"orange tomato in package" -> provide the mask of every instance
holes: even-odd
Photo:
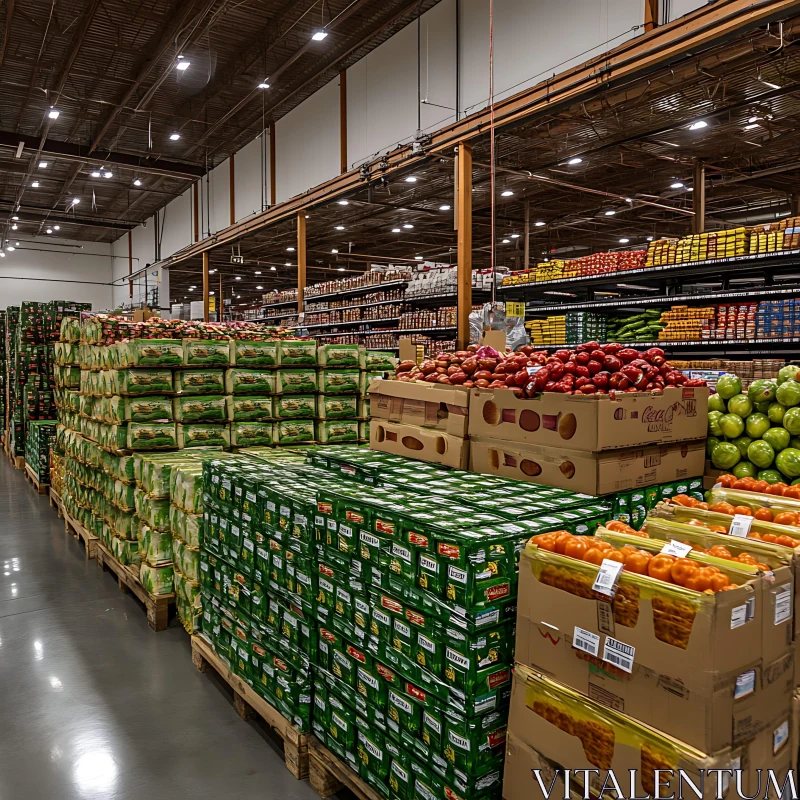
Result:
[[[773,520],[776,524],[783,525],[796,526],[798,523],[798,517],[797,513],[789,511],[790,512],[781,512],[776,515]]]
[[[653,557],[648,564],[648,575],[653,578],[667,582],[672,582],[671,575],[671,568],[676,560],[674,556],[660,554]]]
[[[745,506],[734,506],[734,515],[753,516],[753,511],[749,507]]]
[[[770,508],[763,507],[758,509],[753,516],[757,520],[769,522],[774,522],[774,515]]]
[[[734,506],[724,501],[721,501],[709,507],[709,510],[716,513],[720,513],[730,515],[734,515]]]
[[[724,488],[732,488],[737,479],[735,475],[729,474],[724,474],[718,477],[717,482]]]
[[[767,492],[769,494],[780,496],[784,496],[784,493],[787,488],[789,488],[786,483],[781,482],[777,482],[768,487]]]
[[[800,485],[793,485],[788,487],[783,491],[783,496],[788,498],[795,499],[800,499]]]
[[[696,562],[686,558],[679,558],[671,565],[670,574],[672,581],[678,585],[688,587],[690,579],[698,570],[698,565]]]
[[[627,555],[623,569],[636,574],[648,575],[648,565],[653,555],[645,551],[636,551]]]

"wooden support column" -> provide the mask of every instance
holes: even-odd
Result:
[[[223,280],[222,273],[223,272],[219,271],[219,286],[217,306],[217,322],[223,322],[224,309],[223,286]]]
[[[276,153],[275,130],[275,122],[269,123],[269,155],[270,205],[276,204]]]
[[[457,166],[457,222],[458,226],[457,299],[458,306],[457,317],[457,350],[464,350],[469,343],[469,317],[472,307],[472,143],[463,141],[458,145]]]
[[[131,275],[133,271],[133,249],[132,236],[133,232],[131,229],[128,236],[128,249],[129,271],[129,275]],[[129,296],[132,300],[133,296],[133,281],[129,279]]]
[[[645,32],[649,32],[658,26],[659,12],[659,0],[644,0],[644,24]]]
[[[340,83],[340,171],[344,175],[348,170],[347,145],[347,72],[344,70],[339,73]]]
[[[694,215],[692,228],[692,232],[696,234],[704,233],[705,229],[705,170],[704,163],[699,160],[695,160],[692,198]]]
[[[209,251],[204,251],[202,255],[203,261],[203,292],[204,314],[204,321],[209,322]]]
[[[198,242],[200,238],[199,203],[199,181],[196,181],[193,186],[193,215],[194,237],[194,242]]]
[[[298,312],[303,312],[304,304],[304,290],[306,286],[306,222],[304,210],[297,214],[297,246],[298,278],[297,286],[298,290]]]
[[[229,159],[229,180],[230,202],[230,224],[232,225],[236,223],[235,202],[235,154],[232,154]]]
[[[530,260],[530,201],[526,198],[524,205],[524,250],[523,269],[526,270],[529,268]]]

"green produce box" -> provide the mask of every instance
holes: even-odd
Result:
[[[274,406],[275,416],[279,419],[309,419],[316,416],[317,404],[317,400],[316,395],[310,394],[284,394],[275,398]]]
[[[315,440],[315,431],[314,420],[283,420],[275,424],[275,444],[283,445],[288,444],[313,443]]]
[[[316,423],[316,439],[321,443],[357,443],[359,440],[359,423],[355,420],[328,420],[318,420]]]
[[[190,395],[223,394],[225,390],[225,373],[222,369],[204,370],[187,370],[176,370],[174,374],[175,378],[174,388],[177,394]]]
[[[257,341],[249,339],[243,340],[232,339],[230,343],[230,361],[231,365],[243,368],[259,368],[276,366],[278,362],[278,345],[276,341]]]
[[[332,368],[359,368],[361,359],[359,351],[359,346],[355,344],[323,344],[318,347],[317,353],[318,363],[320,366]]]
[[[182,345],[183,365],[197,367],[203,366],[210,367],[226,367],[231,363],[229,340],[217,340],[183,339]]]
[[[123,369],[113,373],[115,382],[114,391],[110,394],[133,395],[157,394],[170,393],[173,389],[173,372],[168,369]]]
[[[315,340],[308,340],[297,339],[293,340],[278,340],[278,363],[283,366],[296,366],[315,365],[317,362],[317,344]]]
[[[118,357],[118,363],[120,367],[165,367],[180,366],[183,362],[183,346],[181,340],[165,339],[132,339],[125,342],[120,342],[115,345]]]
[[[131,450],[147,450],[170,449],[178,448],[178,440],[175,423],[140,423],[130,422],[127,428],[127,448]]]
[[[137,422],[169,422],[173,420],[172,398],[168,397],[149,396],[141,397],[125,397],[115,396],[108,399],[110,404],[110,421],[115,423],[128,421]]]
[[[232,368],[225,371],[225,390],[227,394],[249,394],[266,395],[275,393],[275,371]]]
[[[361,369],[369,372],[394,371],[396,365],[398,360],[394,353],[387,351],[378,351],[365,349],[361,348],[361,361],[360,365]]]
[[[317,373],[315,369],[301,369],[279,369],[276,374],[275,392],[278,394],[305,394],[316,392],[318,384],[317,379]]]
[[[328,369],[322,369],[319,374],[319,390],[324,394],[358,394],[360,391],[361,372],[357,370],[343,369],[336,370]]]
[[[232,447],[240,447],[271,446],[274,442],[274,424],[271,422],[241,422],[237,421],[230,424],[230,435],[231,439],[230,443]]]
[[[257,397],[248,395],[238,396],[226,395],[228,418],[231,422],[266,422],[274,419],[273,396]]]
[[[318,396],[318,415],[322,420],[354,419],[359,416],[359,398],[353,395],[337,395],[333,396],[323,395]]]
[[[197,447],[221,447],[226,448],[230,447],[230,430],[228,425],[200,424],[177,424],[177,446],[181,449]]]
[[[227,421],[227,413],[226,398],[220,395],[212,396],[178,396],[173,399],[173,407],[174,419],[178,422],[190,423],[209,422],[216,422],[221,423]]]

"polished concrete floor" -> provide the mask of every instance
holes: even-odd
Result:
[[[99,798],[106,800],[252,799],[311,800],[318,797],[306,782],[295,781],[258,723],[245,723],[235,714],[229,694],[215,674],[197,672],[191,664],[189,638],[180,626],[156,634],[148,628],[144,611],[132,597],[121,595],[111,574],[101,572],[94,561],[85,561],[83,547],[66,533],[47,497],[38,497],[4,455],[0,457],[0,669],[0,800],[63,800]]]

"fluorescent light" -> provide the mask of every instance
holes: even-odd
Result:
[[[10,218],[14,221],[18,221],[19,217],[15,215]]]
[[[406,183],[416,183],[418,179],[414,176],[409,176],[404,179]]]
[[[339,266],[338,271],[343,272],[345,271],[345,269],[344,267],[340,267]]]
[[[616,214],[616,210],[612,209],[611,209],[604,211],[606,217],[607,216],[612,216]]]
[[[349,201],[345,199],[338,201],[338,204],[342,206],[346,206],[349,205]]]
[[[254,275],[260,275],[263,273],[260,271],[255,271]]]
[[[71,203],[72,205],[76,205],[80,203],[80,198],[76,197],[73,197]]]
[[[625,197],[625,202],[633,204],[633,199],[629,197],[627,197],[626,199]]]
[[[276,267],[275,266],[271,266],[270,269],[272,271],[276,271]]]
[[[413,229],[415,225],[407,223],[402,226],[405,229]]]
[[[136,186],[138,187],[142,185],[142,183],[140,179],[136,178],[133,182],[134,186]]]
[[[577,165],[581,163],[582,163],[583,159],[579,157],[574,157],[570,159],[567,161],[568,165]]]
[[[318,30],[311,36],[312,40],[317,41],[321,41],[325,39],[328,35],[327,31],[322,30]]]
[[[7,245],[6,248],[7,251],[12,252],[15,250],[15,247],[10,245]]]
[[[17,230],[18,228],[18,226],[15,222],[11,227],[12,230]]]
[[[576,297],[577,295],[572,293],[556,291],[546,291],[542,294],[548,295],[559,296],[572,297]]]
[[[52,232],[53,232],[51,228],[47,228],[46,231],[47,234],[52,234]]]
[[[103,174],[104,178],[109,179],[113,177],[113,173],[110,171],[105,171]]]
[[[285,262],[284,266],[289,267],[291,267],[292,266],[290,262]]]
[[[188,69],[190,65],[190,62],[185,60],[181,60],[176,64],[176,68],[180,71],[184,71]]]
[[[54,120],[58,118],[60,114],[61,113],[57,110],[53,108],[52,107],[48,113],[49,118]]]
[[[687,190],[689,192],[693,192],[694,190],[694,188],[692,187],[688,187]]]
[[[447,204],[443,204],[445,205],[441,205],[439,208],[440,211],[447,211],[451,210],[451,206]]]
[[[753,116],[748,119],[748,123],[752,124],[758,122],[761,118],[757,116]]]
[[[235,280],[241,280],[241,277],[239,276],[235,276]]]
[[[767,86],[774,89],[778,89],[782,88],[782,87],[774,83],[762,80],[761,81],[762,83]]]
[[[400,233],[401,231],[401,229],[399,228],[393,228],[392,231],[392,233]]]
[[[759,127],[761,126],[757,123],[752,123],[744,126],[744,130],[751,130]]]
[[[340,231],[345,230],[345,226],[339,225],[337,226],[335,226],[335,230],[339,230]]]
[[[20,246],[20,242],[19,241],[15,241],[15,246],[18,247]]]
[[[5,252],[1,251],[0,252],[0,257],[4,258],[5,256]]]
[[[705,120],[697,120],[688,126],[690,130],[696,130],[706,128],[708,124]]]
[[[419,261],[423,260],[423,257],[420,255],[416,255],[415,258],[415,260]]]
[[[510,239],[503,239],[502,242],[504,244],[508,244],[510,243]]]
[[[58,225],[54,225],[53,227],[56,231],[60,230],[60,226]]]
[[[515,234],[511,234],[510,238],[515,239],[520,238],[520,234],[513,233]]]
[[[210,269],[209,272],[209,274],[213,274],[217,272],[217,270],[215,269]]]
[[[240,299],[241,297],[240,295],[236,295],[236,299]]]
[[[629,289],[636,290],[656,292],[661,290],[657,287],[650,287],[639,285],[633,284],[620,283],[616,284],[617,288]]]
[[[46,161],[40,161],[39,166],[40,169],[44,169],[48,167],[48,162]]]
[[[40,185],[38,181],[33,181],[31,184],[32,188],[39,188],[39,184]]]
[[[507,189],[500,193],[502,197],[508,197],[513,195],[515,193],[511,190]]]
[[[618,243],[625,244],[629,243],[630,240],[627,238],[621,238]]]
[[[295,248],[290,246],[291,247],[287,247],[286,250],[288,252],[295,252]]]
[[[536,221],[535,224],[536,227],[540,227],[545,225],[546,223],[543,221]]]
[[[670,185],[670,188],[675,190],[679,189],[684,188],[684,184],[682,182],[676,181]]]
[[[270,88],[270,86],[267,82],[263,82],[257,85],[259,86],[257,88],[264,90]]]
[[[333,253],[331,254],[338,254],[338,252],[339,252],[337,248],[333,248],[331,252]]]
[[[179,140],[182,136],[178,133],[177,132],[170,134],[170,140],[175,141]]]
[[[260,285],[256,287],[258,291],[259,290],[263,290],[264,287]]]
[[[653,241],[654,237],[652,236],[648,236],[647,239],[648,242]]]
[[[216,293],[214,291],[210,291],[209,294],[211,296],[212,296]]]

